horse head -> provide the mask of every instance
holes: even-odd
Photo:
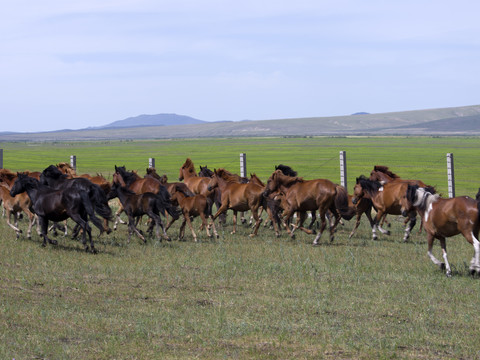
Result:
[[[219,182],[218,180],[219,176],[216,169],[214,169],[214,173],[212,177],[210,179],[208,183],[207,188],[208,191],[212,191],[214,189],[219,186]]]

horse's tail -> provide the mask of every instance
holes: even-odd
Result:
[[[348,198],[348,193],[346,189],[342,186],[338,185],[336,187],[336,193],[334,201],[335,207],[338,212],[344,220],[349,220],[355,216],[356,212],[353,208],[349,207]]]
[[[90,187],[90,191],[89,196],[92,202],[95,212],[104,219],[111,220],[112,216],[112,211],[108,204],[107,196],[100,186],[92,183]]]
[[[92,199],[90,195],[84,191],[80,191],[80,198],[81,196],[83,206],[85,210],[88,215],[89,220],[91,220],[94,225],[102,232],[104,231],[103,226],[100,220],[95,214],[95,206],[92,202]]]
[[[162,185],[160,185],[159,190],[159,191],[156,195],[155,200],[156,198],[156,206],[160,214],[165,214],[165,211],[175,219],[178,219],[181,213],[179,209],[172,204],[170,200],[170,195],[167,189]]]

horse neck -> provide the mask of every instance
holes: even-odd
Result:
[[[182,167],[182,171],[184,179],[184,180],[187,179],[191,178],[198,177],[198,176],[195,172],[190,170],[191,169],[183,169]]]

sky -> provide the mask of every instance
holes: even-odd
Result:
[[[400,1],[370,0],[242,0],[90,0],[74,1],[52,0],[16,0],[3,2],[0,20],[0,131],[33,132],[99,126],[141,114],[176,113],[207,121],[234,120],[258,120],[349,115],[358,112],[377,113],[474,105],[479,105],[480,63],[480,2],[476,0],[404,0]]]

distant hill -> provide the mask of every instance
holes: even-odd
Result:
[[[124,128],[152,126],[166,126],[179,125],[198,124],[205,123],[205,121],[199,120],[188,116],[175,114],[167,114],[145,115],[145,114],[134,117],[130,117],[123,120],[119,120],[103,126],[95,127],[93,129],[120,128]]]
[[[112,123],[102,127],[79,130],[42,132],[38,133],[0,133],[0,141],[76,141],[99,140],[152,139],[218,137],[270,137],[293,136],[386,136],[404,135],[421,136],[480,136],[480,105],[372,114],[363,114],[327,117],[295,118],[266,120],[208,122],[173,114],[174,124],[159,120],[154,121],[149,115],[131,118]],[[185,121],[196,121],[196,123],[185,123]]]

